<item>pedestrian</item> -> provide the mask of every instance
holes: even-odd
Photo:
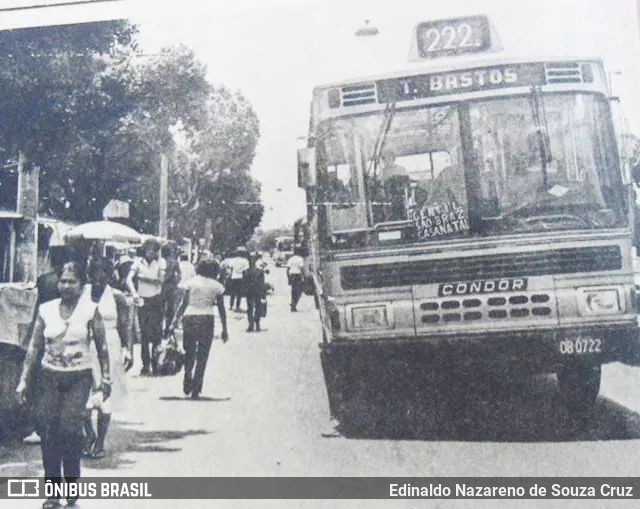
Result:
[[[51,246],[49,249],[49,259],[52,269],[39,276],[36,281],[36,286],[38,295],[37,300],[37,306],[33,318],[32,327],[34,327],[38,317],[38,309],[41,304],[60,297],[58,286],[59,277],[67,255],[66,249],[62,246]],[[32,444],[37,444],[41,443],[40,424],[43,418],[42,411],[43,407],[40,397],[42,392],[39,387],[40,381],[40,367],[36,365],[33,369],[31,375],[32,380],[30,393],[27,398],[28,404],[25,411],[32,423],[34,428],[34,432],[23,439],[23,443]]]
[[[300,254],[301,251],[299,247],[294,248],[294,255],[287,260],[286,268],[289,285],[291,286],[291,297],[290,308],[292,312],[297,311],[297,304],[303,292],[304,278],[304,261]]]
[[[115,270],[117,277],[117,281],[112,286],[118,289],[123,292],[128,292],[127,279],[129,273],[134,263],[135,253],[133,257],[128,253],[123,253],[119,258],[115,266]]]
[[[187,281],[196,275],[195,266],[189,260],[189,254],[184,252],[180,254],[179,260],[179,264],[181,275],[181,281]]]
[[[166,264],[166,270],[161,292],[164,309],[165,335],[167,335],[168,329],[174,317],[176,309],[176,296],[177,288],[181,278],[181,271],[175,247],[171,244],[167,244],[162,247],[161,255]]]
[[[178,322],[182,319],[183,339],[183,345],[185,352],[183,391],[185,395],[190,395],[192,399],[198,399],[203,387],[203,381],[209,354],[214,334],[214,308],[217,306],[222,326],[222,339],[225,343],[228,339],[226,315],[223,297],[225,287],[217,280],[220,270],[219,264],[211,260],[199,262],[196,271],[196,276],[186,281],[180,283],[179,287],[184,293],[182,301],[168,332],[173,333]]]
[[[264,258],[262,252],[257,251],[255,254],[255,266],[259,269],[265,274],[269,274],[269,268],[268,263]]]
[[[247,309],[248,327],[247,332],[260,331],[261,307],[262,300],[266,298],[266,291],[264,271],[256,265],[257,259],[252,258],[250,262],[250,267],[244,272],[243,285],[247,301]]]
[[[39,361],[42,367],[40,388],[44,407],[43,414],[41,445],[45,479],[59,486],[62,481],[63,470],[67,483],[75,483],[80,476],[80,463],[84,439],[82,426],[85,414],[85,406],[92,386],[92,357],[89,344],[94,341],[100,366],[101,380],[101,390],[106,400],[110,395],[109,357],[102,318],[88,291],[84,291],[85,273],[84,266],[77,262],[68,262],[63,265],[58,283],[60,297],[40,305],[38,317],[30,342],[19,384],[16,391],[21,402],[28,393],[34,367]],[[60,507],[59,497],[54,494],[45,501],[42,508],[51,509]],[[78,497],[67,498],[68,505],[74,505]]]
[[[127,395],[125,373],[133,366],[132,316],[133,305],[124,294],[109,284],[112,279],[113,269],[111,262],[103,257],[93,259],[88,268],[88,273],[90,284],[88,288],[93,302],[97,303],[104,325],[107,345],[111,362],[110,368],[112,384],[111,395],[107,400],[100,390],[101,383],[98,366],[94,365],[93,376],[93,391],[87,403],[87,413],[84,424],[85,436],[84,455],[97,459],[105,456],[104,445],[111,420],[112,410],[118,411],[123,408]],[[93,430],[92,411],[97,410],[97,433]]]
[[[249,263],[245,254],[245,252],[240,249],[236,249],[233,257],[225,259],[223,262],[223,266],[227,269],[228,273],[227,281],[228,287],[228,292],[230,296],[230,310],[234,310],[234,301],[235,303],[235,311],[240,311],[240,303],[243,293],[243,288],[242,284],[244,271],[249,268]]]
[[[161,341],[163,332],[163,303],[161,293],[166,271],[166,263],[163,258],[159,258],[160,248],[159,242],[153,239],[148,239],[142,244],[143,257],[136,260],[130,269],[127,279],[127,284],[138,310],[141,346],[141,355],[142,365],[141,376],[148,376],[152,373],[157,375],[157,349]],[[137,280],[137,288],[134,281]]]
[[[52,269],[44,273],[39,276],[36,281],[36,285],[38,292],[38,305],[60,297],[58,286],[58,280],[63,264],[70,258],[69,248],[65,246],[50,246],[49,251],[48,258]]]

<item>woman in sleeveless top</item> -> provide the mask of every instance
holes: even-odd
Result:
[[[105,456],[104,444],[108,431],[113,411],[121,411],[125,406],[127,395],[125,373],[133,365],[132,348],[132,306],[123,293],[108,284],[112,279],[114,269],[112,263],[104,257],[93,258],[89,266],[88,275],[91,284],[88,288],[93,302],[97,303],[99,312],[102,317],[106,333],[106,338],[111,364],[112,389],[110,398],[105,399],[100,389],[99,366],[94,365],[94,385],[92,394],[87,403],[87,415],[85,421],[85,455],[97,459]],[[93,409],[97,410],[97,435],[93,428],[92,414]]]
[[[102,317],[87,292],[83,292],[85,271],[83,266],[74,261],[63,264],[58,283],[60,298],[45,303],[40,306],[37,321],[30,342],[17,392],[22,402],[32,381],[32,373],[36,363],[41,362],[41,383],[38,388],[42,392],[43,414],[41,445],[45,479],[60,485],[63,469],[66,482],[75,482],[80,476],[80,463],[84,439],[82,426],[85,414],[85,407],[92,383],[92,357],[89,344],[94,339],[102,376],[101,389],[107,399],[110,393],[109,360]],[[59,496],[53,496],[45,501],[42,508],[49,509],[60,507]],[[75,504],[76,498],[68,499],[68,505]]]

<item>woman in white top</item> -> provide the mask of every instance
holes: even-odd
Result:
[[[187,281],[181,282],[179,288],[184,291],[184,296],[169,331],[173,331],[178,321],[182,318],[185,359],[183,389],[185,395],[191,395],[191,399],[198,399],[203,387],[203,380],[210,349],[214,334],[214,306],[217,306],[222,324],[222,338],[225,343],[228,339],[226,315],[223,297],[225,288],[217,279],[220,269],[217,262],[210,260],[199,262],[196,272],[196,276]]]
[[[125,405],[127,394],[125,373],[133,364],[132,350],[133,346],[132,333],[132,305],[123,293],[107,284],[113,280],[114,269],[112,263],[104,257],[93,258],[88,269],[88,274],[91,285],[87,287],[93,302],[96,302],[104,323],[107,344],[111,361],[112,389],[111,397],[105,400],[100,390],[100,381],[99,372],[94,368],[94,391],[87,404],[88,413],[85,422],[85,454],[93,458],[101,458],[105,456],[104,444],[111,420],[112,410],[120,411]],[[97,426],[97,436],[93,428],[91,413],[94,409],[98,411]]]
[[[60,298],[46,302],[40,306],[36,323],[30,342],[19,385],[16,389],[19,399],[23,401],[31,383],[34,366],[41,359],[40,384],[43,419],[40,430],[42,441],[41,445],[45,478],[54,483],[61,483],[63,466],[66,482],[75,482],[80,476],[80,463],[84,439],[82,426],[85,415],[85,407],[92,385],[92,367],[93,363],[90,343],[93,338],[100,366],[101,378],[101,390],[106,400],[110,396],[109,358],[102,318],[88,292],[84,292],[85,267],[75,262],[68,262],[63,265],[58,282]],[[43,505],[45,509],[61,507],[58,498],[54,496],[47,499]],[[74,505],[77,498],[68,498],[68,505]]]

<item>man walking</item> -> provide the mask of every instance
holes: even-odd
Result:
[[[243,293],[243,275],[246,270],[249,269],[249,262],[243,251],[239,248],[235,251],[234,256],[223,261],[223,265],[227,270],[229,272],[227,281],[228,291],[230,298],[230,310],[234,310],[234,301],[235,303],[235,310],[240,312],[240,303]]]
[[[166,272],[166,261],[160,257],[160,244],[156,240],[148,239],[142,245],[143,257],[135,261],[130,270],[127,279],[127,285],[134,299],[134,303],[138,306],[138,312],[141,337],[141,356],[143,365],[141,375],[146,377],[152,373],[157,374],[157,348],[161,342],[163,330],[164,307],[161,292]]]
[[[303,271],[304,267],[304,260],[300,255],[301,251],[299,247],[294,248],[294,254],[287,262],[286,267],[288,280],[291,287],[291,299],[290,308],[292,312],[297,311],[297,305],[303,291],[304,277]]]

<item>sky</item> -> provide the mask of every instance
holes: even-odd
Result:
[[[207,65],[209,82],[238,90],[251,102],[259,118],[261,135],[251,173],[262,183],[262,198],[266,208],[262,225],[265,229],[291,224],[304,213],[304,193],[297,188],[296,149],[303,146],[309,123],[310,100],[313,87],[324,83],[408,68],[408,55],[413,28],[420,21],[475,14],[487,14],[501,41],[505,56],[573,56],[602,58],[611,76],[614,95],[620,96],[625,116],[632,131],[640,135],[640,38],[636,0],[448,0],[444,2],[417,0],[244,0],[205,2],[201,0],[160,1],[153,0],[126,0],[126,11],[131,21],[139,25],[142,52],[153,53],[163,46],[182,44],[194,50],[196,57]],[[356,30],[364,25],[364,19],[380,30],[376,37],[355,37]],[[33,15],[11,13],[13,23],[35,23]],[[20,3],[0,1],[0,5]],[[125,2],[117,2],[119,10]]]

